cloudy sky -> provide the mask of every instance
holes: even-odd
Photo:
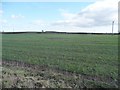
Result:
[[[49,31],[58,31],[67,32],[65,31],[72,32],[98,32],[96,33],[102,32],[107,33],[112,32],[111,28],[112,26],[111,25],[113,20],[115,21],[114,26],[114,32],[118,32],[118,1],[120,0],[98,0],[86,1],[68,2],[62,2],[64,1],[58,2],[43,2],[39,1],[35,2],[36,1],[28,2],[10,2],[10,0],[9,0],[1,2],[0,5],[0,25],[2,25],[1,30],[2,31],[42,31],[40,30]]]

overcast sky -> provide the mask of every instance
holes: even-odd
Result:
[[[0,3],[0,18],[1,16],[0,22],[0,26],[2,23],[2,27],[1,31],[42,31],[40,30],[49,31],[60,31],[67,32],[65,31],[72,32],[103,32],[105,33],[112,32],[111,28],[112,26],[111,25],[113,20],[115,21],[114,28],[114,32],[118,32],[118,1],[120,0],[98,0],[74,2],[36,2],[33,0],[35,2],[7,2],[11,0],[8,0],[6,1],[4,0],[5,2]]]

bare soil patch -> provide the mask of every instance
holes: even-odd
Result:
[[[41,66],[18,61],[3,60],[2,63],[2,88],[118,88],[118,85],[117,80],[113,80],[112,78],[108,77],[95,76],[91,76],[87,75],[74,73],[69,71],[61,70],[60,70],[57,68],[51,68],[47,66]]]

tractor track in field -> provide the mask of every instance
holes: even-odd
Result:
[[[14,72],[14,76],[15,75],[13,78],[15,78],[17,74],[18,77],[22,77],[23,78],[20,78],[22,83],[23,80],[25,82],[24,78],[28,77],[30,77],[35,78],[31,80],[31,85],[34,89],[34,87],[41,88],[59,88],[57,87],[64,88],[87,88],[100,87],[105,88],[105,87],[109,88],[110,87],[117,88],[118,86],[117,80],[115,80],[111,77],[92,76],[84,74],[79,74],[64,70],[60,70],[59,68],[54,68],[46,66],[43,66],[31,64],[26,63],[22,61],[8,60],[2,60],[2,68],[3,68],[7,68],[12,70],[15,71],[17,69],[21,69],[26,71],[24,72],[29,72],[29,74],[27,73],[23,73],[24,77],[22,76],[23,75],[19,76],[19,74]],[[19,84],[11,83],[11,85],[5,85],[5,81],[6,82],[4,79],[9,76],[5,76],[7,72],[8,71],[4,71],[4,69],[3,69],[2,78],[2,83],[4,84],[3,87],[25,87],[29,88],[29,84],[27,84],[27,85],[23,83]],[[9,73],[11,73],[10,71]],[[48,82],[49,80],[49,84]]]

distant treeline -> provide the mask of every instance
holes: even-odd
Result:
[[[98,34],[99,35],[103,34],[107,35],[105,34],[109,35],[113,34],[116,35],[120,34],[120,33],[95,33],[83,32],[62,32],[50,31],[47,31],[43,32],[0,32],[0,33],[5,34],[17,34],[30,33],[34,33],[39,34],[44,33],[44,34],[49,33],[53,34],[51,33],[60,34]]]

